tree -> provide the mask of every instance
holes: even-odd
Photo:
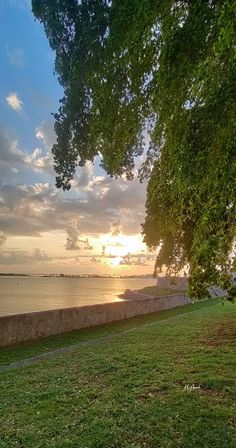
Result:
[[[32,0],[33,13],[43,24],[51,46],[56,55],[55,70],[64,89],[64,94],[59,110],[55,115],[55,127],[57,141],[52,150],[54,155],[57,186],[68,190],[77,165],[83,166],[87,160],[93,161],[96,155],[102,154],[102,167],[112,176],[125,175],[131,180],[136,157],[145,151],[146,159],[139,177],[149,179],[147,191],[146,216],[143,226],[144,240],[151,249],[159,247],[155,270],[156,274],[165,266],[169,272],[178,272],[187,267],[190,275],[190,295],[202,296],[210,283],[222,284],[225,288],[229,286],[229,274],[234,258],[236,219],[236,109],[235,95],[236,89],[236,0],[161,0],[54,0]],[[149,140],[149,148],[145,150],[147,135]]]

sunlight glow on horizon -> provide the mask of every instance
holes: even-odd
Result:
[[[120,264],[122,260],[122,259],[121,257],[117,257],[112,259],[111,258],[110,264],[115,267],[118,267]]]

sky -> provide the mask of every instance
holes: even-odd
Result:
[[[130,182],[124,178],[112,179],[99,167],[99,159],[93,164],[89,163],[77,172],[70,192],[64,192],[56,188],[51,149],[55,139],[53,118],[52,113],[56,112],[63,92],[54,73],[54,55],[50,48],[42,26],[39,22],[35,21],[29,0],[0,0],[0,272],[31,273],[99,274],[126,275],[152,273],[155,255],[148,252],[141,235],[141,224],[144,219],[146,184],[140,183],[136,177]]]

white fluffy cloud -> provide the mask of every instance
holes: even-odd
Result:
[[[79,222],[80,232],[80,237],[86,235],[97,235],[105,233],[112,233],[117,235],[121,229],[123,234],[135,234],[140,232],[140,224],[143,220],[144,212],[145,187],[136,180],[132,182],[115,180],[107,177],[103,181],[99,180],[98,185],[94,185],[93,191],[86,191],[83,187],[80,191],[76,190],[68,193],[64,193],[56,188],[50,183],[35,183],[31,185],[8,185],[5,183],[0,186],[0,196],[1,200],[0,215],[0,230],[7,231],[12,235],[39,235],[41,232],[59,230],[64,230],[68,223],[73,222]],[[98,195],[99,185],[101,189],[105,186],[105,193],[102,195]],[[124,191],[124,182],[127,183],[127,187]]]
[[[88,250],[92,250],[93,248],[90,243],[88,238],[84,239],[79,238],[79,227],[77,222],[72,222],[68,224],[66,228],[67,234],[66,242],[65,246],[66,250],[82,250],[80,249]]]
[[[40,137],[43,142],[43,148],[39,147],[34,148],[31,152],[24,152],[19,146],[19,144],[15,136],[9,134],[7,130],[0,126],[0,181],[11,181],[11,173],[21,173],[21,178],[27,178],[30,171],[43,172],[48,175],[54,176],[53,167],[53,159],[51,151],[50,141],[52,144],[53,133],[53,128],[48,127],[48,132],[44,134],[43,139]],[[36,132],[42,132],[39,127]],[[24,172],[28,169],[28,173]],[[48,146],[45,145],[47,141]]]
[[[35,132],[38,139],[42,141],[48,150],[51,151],[52,146],[53,146],[56,141],[56,137],[54,129],[54,124],[53,120],[49,120],[51,121],[44,121],[37,127]]]
[[[6,101],[11,108],[16,111],[19,112],[21,111],[23,107],[23,103],[16,92],[10,92],[8,96],[6,97]]]
[[[27,155],[25,159],[26,164],[30,166],[34,171],[39,172],[43,172],[48,174],[54,177],[53,164],[53,158],[51,150],[53,146],[56,141],[56,136],[54,131],[53,122],[52,120],[48,121],[49,122],[44,121],[36,128],[35,132],[36,138],[42,142],[44,149],[40,147],[35,148],[32,152]]]
[[[110,233],[114,236],[118,236],[122,229],[122,234],[135,234],[140,232],[140,224],[143,220],[146,189],[145,183],[140,184],[137,178],[130,182],[123,177],[117,180],[104,175],[98,165],[99,161],[95,161],[95,166],[90,163],[78,170],[70,192],[64,193],[54,187],[55,177],[51,152],[51,148],[56,139],[53,128],[53,122],[49,123],[43,122],[36,130],[37,137],[43,144],[43,148],[39,147],[34,149],[29,153],[24,152],[19,147],[17,140],[8,134],[5,129],[0,129],[0,229],[5,232],[9,230],[11,235],[37,235],[41,232],[55,230],[64,230],[70,222],[79,222],[80,236],[95,235],[103,233]]]

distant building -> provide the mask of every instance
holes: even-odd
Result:
[[[164,277],[158,277],[157,280],[157,287],[163,289],[183,290],[186,290],[188,287],[188,281],[187,277],[168,277],[162,276]]]

